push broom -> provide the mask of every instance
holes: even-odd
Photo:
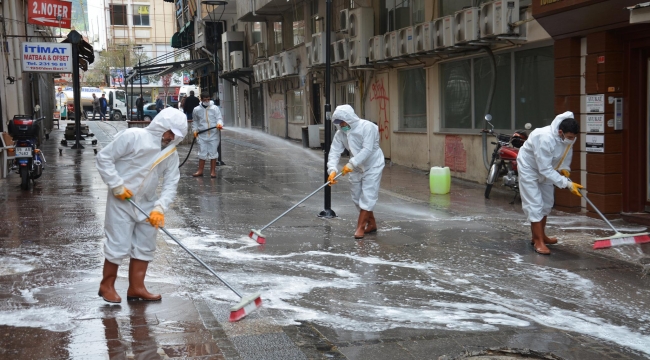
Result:
[[[615,234],[609,237],[595,239],[593,249],[602,249],[614,246],[633,244],[641,244],[650,242],[650,233],[625,234],[618,231],[611,223],[587,197],[579,188],[580,192],[587,202],[599,215],[615,233]]]
[[[253,295],[244,296],[230,285],[230,284],[221,277],[212,269],[186,247],[163,227],[161,225],[160,229],[166,234],[210,272],[215,276],[225,285],[237,295],[241,300],[238,304],[230,308],[229,322],[234,322],[239,320],[251,313],[258,308],[262,306],[262,301],[259,293],[251,294]],[[149,219],[149,215],[146,212],[130,199],[127,200]]]
[[[327,182],[303,199],[290,208],[279,216],[263,227],[258,230],[252,229],[249,234],[250,238],[256,241],[260,244],[266,244],[266,236],[262,234],[263,229],[264,230],[276,222],[281,218],[287,214],[305,201],[314,195],[323,188],[331,183],[331,181],[327,181]],[[335,176],[334,180],[335,180],[344,174],[341,172]]]

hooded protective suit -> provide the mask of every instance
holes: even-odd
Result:
[[[570,182],[567,178],[561,175],[558,171],[564,169],[569,171],[572,158],[572,146],[575,141],[569,144],[563,143],[558,133],[560,123],[567,118],[573,118],[573,112],[566,112],[557,116],[550,126],[535,129],[520,149],[517,159],[520,193],[522,200],[522,207],[530,222],[538,222],[549,214],[554,203],[554,185],[560,188],[567,188]]]
[[[112,142],[97,153],[96,166],[103,180],[109,186],[105,220],[105,232],[107,239],[104,249],[106,260],[119,265],[126,256],[145,261],[151,261],[155,250],[157,229],[146,221],[146,217],[126,201],[115,198],[110,190],[122,185],[133,192],[133,201],[149,213],[156,205],[166,211],[176,195],[177,184],[180,177],[179,162],[176,145],[181,142],[187,132],[187,119],[184,113],[175,108],[166,108],[159,113],[146,128],[129,128],[117,134]],[[181,132],[183,136],[176,135],[173,141],[163,149],[161,141],[163,133],[171,129]],[[156,193],[162,176],[162,189],[159,197]]]
[[[192,126],[192,131],[199,131],[208,129],[219,125],[223,126],[222,116],[219,108],[211,102],[207,108],[201,104],[194,108],[192,116],[193,121]],[[212,160],[218,158],[218,148],[220,141],[217,128],[198,134],[197,140],[199,147],[199,151],[198,155],[200,160]]]
[[[384,155],[379,145],[379,134],[378,127],[370,121],[361,119],[354,113],[354,109],[348,105],[342,105],[337,107],[332,115],[332,119],[345,121],[352,128],[346,132],[341,130],[337,131],[332,142],[328,159],[328,173],[336,171],[342,153],[346,148],[351,154],[350,164],[354,167],[354,171],[350,173],[351,193],[352,199],[359,210],[373,211],[378,197],[382,172],[385,165]]]

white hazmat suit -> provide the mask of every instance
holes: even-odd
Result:
[[[384,155],[379,145],[379,133],[377,125],[369,121],[361,119],[354,113],[354,109],[348,105],[342,105],[337,107],[332,115],[332,119],[345,121],[351,128],[347,133],[341,130],[337,131],[332,142],[327,163],[329,173],[336,171],[342,153],[346,148],[351,154],[350,164],[354,167],[354,171],[350,173],[351,193],[352,200],[359,210],[373,211],[378,197],[382,172],[385,165]]]
[[[519,184],[523,210],[531,223],[539,222],[550,213],[554,203],[554,185],[561,189],[569,186],[570,180],[557,171],[564,170],[570,171],[570,166],[572,159],[572,148],[574,141],[568,144],[563,142],[558,132],[560,124],[564,119],[573,118],[573,112],[565,112],[554,119],[551,125],[535,129],[530,135],[518,153],[517,162],[519,177]]]
[[[148,213],[158,206],[166,211],[176,195],[178,181],[180,177],[179,162],[176,145],[182,141],[187,132],[187,119],[184,113],[175,108],[166,108],[159,113],[146,128],[130,128],[118,133],[112,142],[97,153],[96,166],[103,180],[109,186],[105,220],[105,232],[107,239],[104,249],[106,260],[119,265],[124,258],[129,257],[145,261],[151,261],[156,247],[156,228],[146,221],[146,217],[128,202],[117,199],[110,190],[122,185],[133,192],[132,200]],[[163,133],[169,130],[175,131],[174,140],[163,149],[161,142]],[[159,197],[156,193],[162,176],[162,187]],[[183,136],[177,135],[178,130]]]
[[[205,130],[219,125],[223,126],[223,119],[219,108],[211,102],[209,106],[205,107],[201,104],[194,108],[192,116],[192,128],[193,132]],[[200,160],[211,160],[218,159],[218,148],[220,141],[218,129],[212,129],[199,134],[197,140],[199,147],[199,151],[198,155]]]

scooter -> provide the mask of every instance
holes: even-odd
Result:
[[[29,180],[33,181],[41,176],[46,160],[42,153],[38,147],[38,138],[40,130],[40,122],[43,118],[33,120],[31,115],[15,115],[8,125],[8,129],[10,134],[14,140],[15,146],[15,156],[12,168],[21,176],[21,189],[25,190],[29,190]]]
[[[503,185],[512,189],[516,193],[512,203],[514,202],[519,193],[517,162],[517,158],[519,150],[524,144],[528,137],[527,131],[521,130],[516,130],[512,136],[495,132],[493,124],[491,122],[493,116],[486,114],[485,119],[491,128],[481,131],[495,136],[497,142],[491,142],[491,144],[496,145],[492,154],[492,159],[489,168],[488,175],[486,181],[485,198],[488,199],[493,186],[501,175],[503,178]],[[526,130],[531,129],[531,123],[525,125]]]

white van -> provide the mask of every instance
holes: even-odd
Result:
[[[107,102],[108,100],[109,113],[112,120],[120,121],[126,119],[127,111],[126,100],[127,102],[126,92],[122,90],[110,88],[105,88],[102,92],[106,94]]]
[[[184,97],[189,96],[189,91],[194,91],[194,95],[199,99],[201,91],[200,88],[196,86],[185,85],[180,87],[179,94],[180,97]]]

